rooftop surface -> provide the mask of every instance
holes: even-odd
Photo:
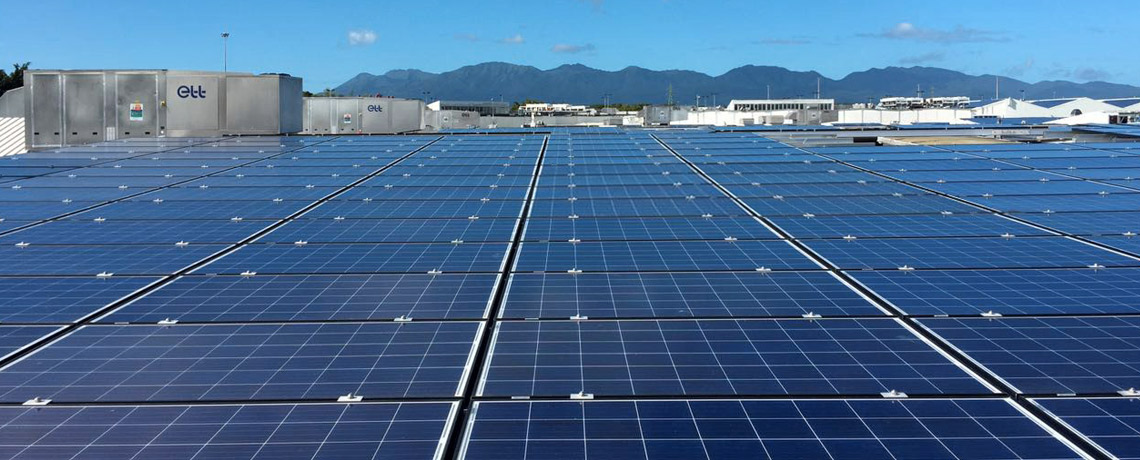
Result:
[[[1140,458],[1140,401],[1128,389],[1140,386],[1140,149],[1140,143],[797,148],[766,138],[763,132],[589,129],[454,132],[433,136],[281,137],[128,140],[0,159],[0,449],[0,458],[745,458]]]

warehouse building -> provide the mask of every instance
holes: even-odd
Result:
[[[511,104],[503,101],[447,101],[439,100],[426,105],[430,110],[441,111],[475,112],[482,116],[506,116],[510,114],[511,108]]]

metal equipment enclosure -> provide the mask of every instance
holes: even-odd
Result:
[[[134,137],[243,135],[295,133],[301,131],[301,79],[287,75],[155,70],[82,70],[78,71],[34,70],[25,73],[24,113],[27,119],[26,137],[29,148],[55,147]]]
[[[391,134],[413,132],[423,129],[424,103],[418,100],[370,97],[306,97],[304,101],[304,115],[303,134]]]
[[[23,118],[25,109],[24,104],[25,89],[22,87],[9,90],[0,96],[0,118]]]

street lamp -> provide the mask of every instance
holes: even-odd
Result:
[[[231,33],[224,32],[220,34],[223,39],[223,73],[228,73],[228,39]]]

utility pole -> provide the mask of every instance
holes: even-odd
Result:
[[[717,107],[716,98],[718,94],[719,93],[714,92],[712,93],[711,93],[713,100],[713,101],[712,105],[714,109]]]
[[[223,73],[228,73],[228,39],[231,33],[224,32],[220,34],[223,39]]]
[[[766,98],[767,100],[771,100],[770,88],[770,84],[766,84]]]
[[[816,100],[821,98],[821,77],[817,77],[817,78]]]
[[[995,77],[995,96],[994,100],[998,100],[1000,97],[1000,77],[996,76]]]
[[[672,84],[670,83],[667,89],[667,106],[672,107],[676,104],[675,103]]]

